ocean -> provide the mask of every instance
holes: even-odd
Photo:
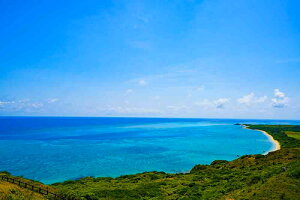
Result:
[[[15,175],[40,181],[47,184],[69,180],[75,180],[85,176],[102,177],[116,177],[122,175],[133,174],[148,171],[162,171],[170,173],[188,172],[195,164],[209,164],[215,160],[233,160],[244,154],[261,154],[269,151],[275,146],[265,135],[258,131],[245,129],[240,126],[232,125],[236,123],[271,124],[300,124],[300,121],[268,120],[215,119],[186,119],[164,118],[118,118],[84,117],[0,117],[0,171],[8,171]]]

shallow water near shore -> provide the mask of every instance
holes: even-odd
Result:
[[[208,164],[215,160],[232,160],[242,155],[249,154],[263,154],[274,148],[274,144],[270,142],[267,136],[258,131],[246,129],[232,124],[237,123],[270,124],[300,124],[299,121],[244,120],[206,119],[178,119],[156,118],[98,118],[46,117],[0,117],[0,171],[8,171],[13,174],[41,181],[46,184],[89,176],[102,177],[116,177],[121,175],[138,173],[146,171],[161,171],[173,173],[189,171],[195,164]]]

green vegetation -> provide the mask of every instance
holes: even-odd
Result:
[[[285,130],[285,134],[290,137],[300,140],[300,132],[286,131]]]
[[[197,165],[188,173],[174,174],[170,174],[162,172],[148,172],[132,175],[128,175],[115,178],[97,178],[87,177],[79,180],[53,184],[52,187],[57,189],[60,194],[79,199],[86,199],[90,200],[103,199],[111,200],[116,199],[151,199],[155,200],[164,199],[174,199],[191,200],[189,199],[218,200],[296,200],[300,199],[300,145],[299,140],[289,136],[288,132],[300,132],[300,126],[259,125],[246,125],[250,128],[255,129],[265,130],[281,143],[282,150],[272,152],[267,155],[245,155],[233,161],[218,160],[211,163],[211,165]]]
[[[15,200],[43,200],[47,199],[45,198],[40,195],[22,188],[21,188],[14,184],[5,182],[4,181],[0,181],[0,199]]]
[[[15,184],[9,183],[5,181],[0,180],[0,199],[9,200],[47,200],[41,195],[36,193],[20,187],[19,186]],[[0,172],[0,176],[4,175],[7,176],[11,176],[9,173],[5,172]],[[26,180],[27,182],[30,180]]]
[[[22,177],[13,176],[8,172],[4,171],[0,172],[0,177],[4,176],[10,178],[14,179],[14,183],[10,183],[13,181],[11,180],[8,182],[5,178],[4,180],[0,179],[0,199],[11,200],[32,200],[40,200],[53,199],[53,195],[47,196],[43,196],[42,194],[38,193],[38,188],[45,190],[48,190],[49,192],[56,193],[56,188],[46,185],[40,182],[28,179],[26,179]],[[31,186],[35,186],[34,191],[31,191],[29,188],[33,187]],[[17,185],[19,180],[21,182],[21,186]],[[26,182],[27,186],[27,189],[23,187]]]

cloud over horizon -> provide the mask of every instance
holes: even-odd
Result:
[[[269,98],[266,96],[258,97],[257,98],[253,92],[249,94],[242,97],[238,99],[237,100],[238,103],[246,105],[250,105],[259,103],[263,103],[267,101],[266,100]]]
[[[283,108],[287,106],[289,101],[289,98],[285,95],[286,94],[282,92],[278,89],[274,89],[274,98],[272,98],[272,106],[276,108]]]

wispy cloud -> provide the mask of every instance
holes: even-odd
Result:
[[[13,104],[16,102],[12,101],[0,101],[0,107],[4,107],[6,105]]]
[[[274,98],[272,98],[272,106],[276,108],[282,108],[287,106],[289,101],[289,98],[284,94],[286,93],[284,93],[278,89],[274,89]]]
[[[184,105],[171,105],[166,107],[168,108],[166,109],[170,109],[169,110],[177,112],[180,111],[186,112],[188,110],[188,106]]]
[[[132,94],[133,92],[133,90],[131,89],[127,89],[125,92],[126,95]]]
[[[55,98],[51,98],[53,99],[49,99],[48,98],[47,103],[49,103],[49,104],[57,102],[59,99]]]
[[[137,107],[123,106],[108,106],[108,107],[96,109],[100,112],[107,114],[113,114],[111,115],[118,114],[116,115],[121,114],[137,115],[144,114],[155,114],[160,113],[160,110],[152,108]]]
[[[227,103],[231,100],[227,98],[220,98],[216,100],[215,99],[214,104],[217,109],[223,109],[226,103]]]
[[[160,81],[168,81],[181,79],[185,79],[187,78],[195,72],[195,70],[193,69],[188,69],[184,67],[182,68],[184,69],[177,70],[173,70],[170,72],[156,74],[152,74],[150,75],[132,79],[126,82],[129,83],[136,83],[139,85],[144,86],[148,84],[148,83]],[[199,86],[199,91],[204,89],[204,86]]]
[[[27,112],[29,113],[39,111],[44,108],[44,106],[48,104],[52,104],[58,101],[58,99],[54,98],[52,99],[48,99],[44,101],[40,102],[36,101],[33,101],[29,99],[25,99],[10,101],[0,101],[0,108],[3,110],[8,111]]]
[[[33,103],[26,105],[29,106],[33,108],[41,108],[45,105],[42,103]]]
[[[199,86],[198,88],[197,86],[195,90],[198,92],[204,91],[205,87],[203,86]]]
[[[162,98],[159,96],[154,96],[153,99],[156,100],[160,100]]]
[[[211,101],[207,99],[202,100],[195,103],[195,105],[199,106],[205,109],[224,109],[226,104],[229,103],[230,99],[228,98],[218,98],[220,99],[213,100]]]
[[[147,83],[145,79],[140,79],[136,82],[141,86],[143,86],[147,85]]]
[[[244,96],[238,99],[237,100],[238,103],[246,105],[250,105],[259,103],[263,103],[266,102],[267,98],[268,100],[267,96],[257,97],[256,97],[254,93],[250,93],[250,94]]]

